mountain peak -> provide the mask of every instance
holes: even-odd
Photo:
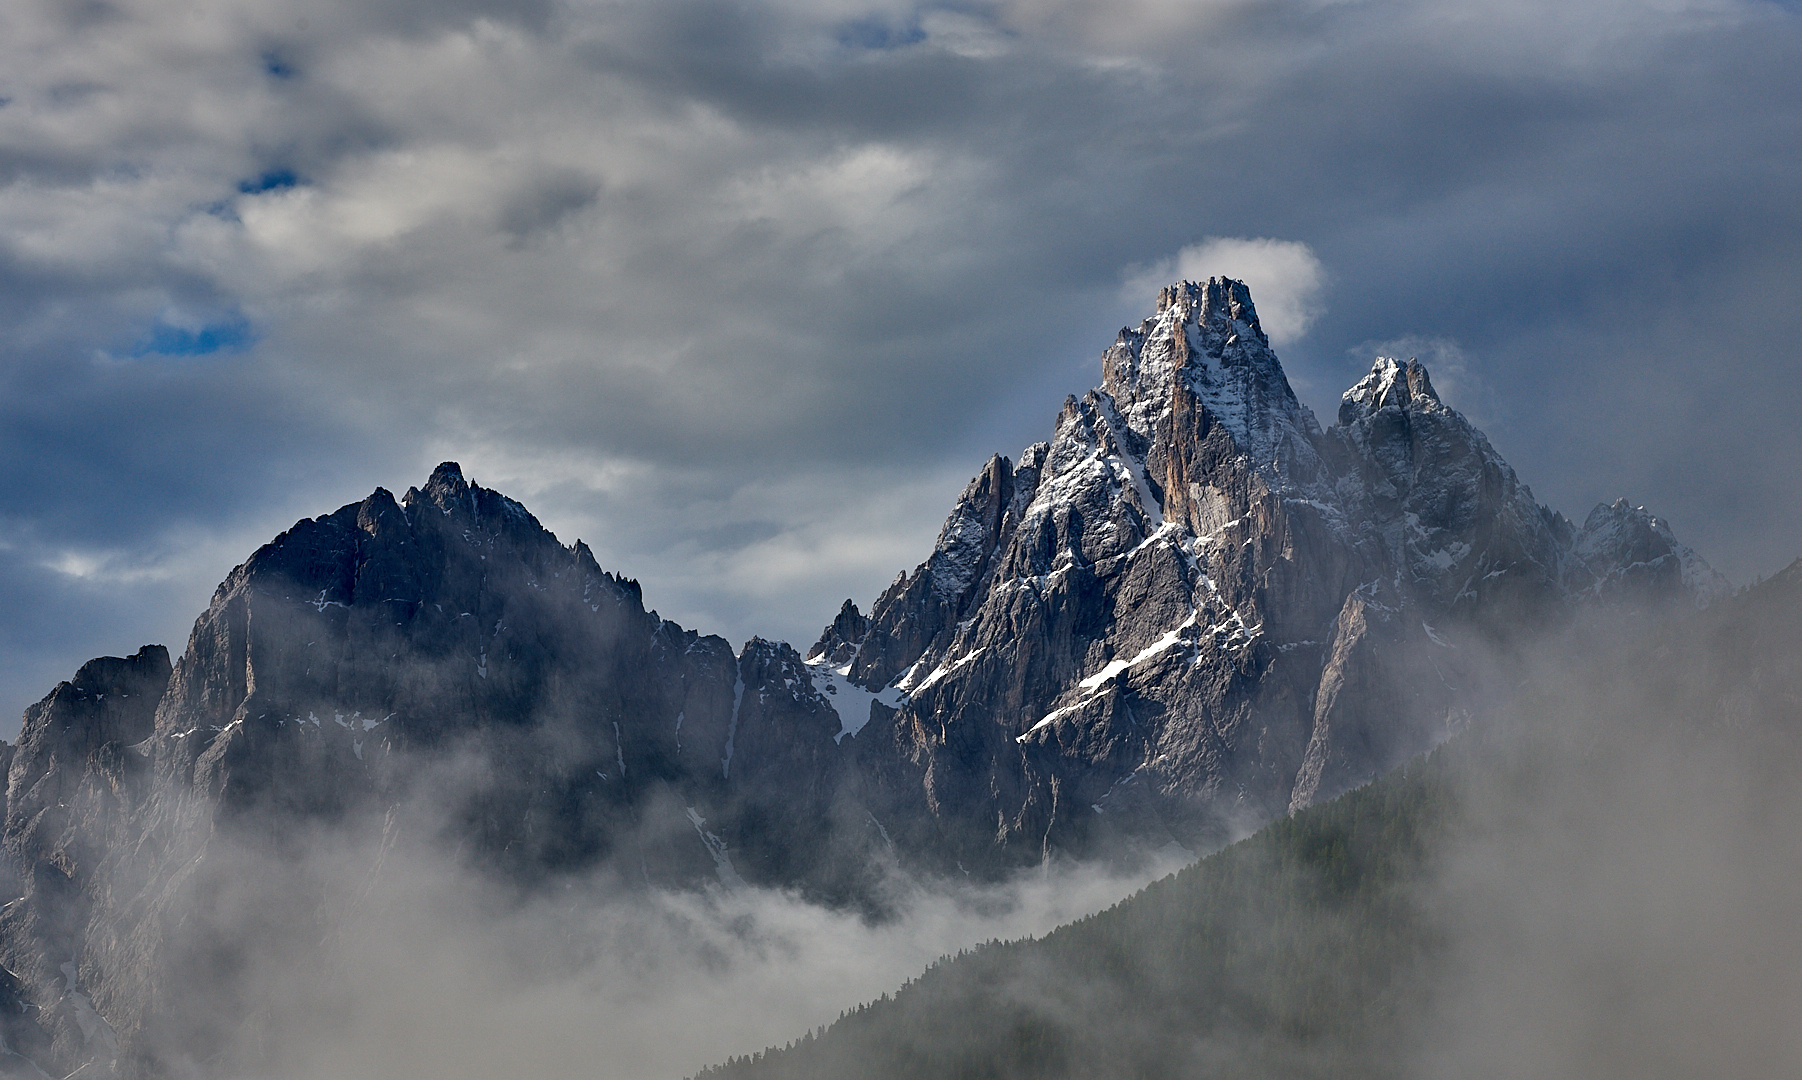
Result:
[[[431,474],[423,491],[427,496],[447,496],[453,499],[459,497],[468,490],[469,485],[458,463],[453,461],[447,461],[438,465]],[[437,498],[433,501],[444,502],[444,498]]]
[[[1221,276],[1201,281],[1185,279],[1160,289],[1155,312],[1160,315],[1176,307],[1185,322],[1199,326],[1238,322],[1252,329],[1261,340],[1265,340],[1248,287],[1245,282]]]
[[[1415,357],[1402,362],[1390,357],[1378,356],[1366,376],[1343,394],[1339,415],[1341,424],[1348,424],[1359,417],[1370,415],[1386,407],[1429,409],[1440,406],[1441,402],[1431,383],[1427,370]]]
[[[129,657],[98,657],[83,664],[70,682],[77,689],[96,695],[129,696],[137,683],[166,683],[170,673],[171,663],[166,647],[156,644],[146,644]]]
[[[1575,584],[1603,598],[1667,599],[1678,596],[1700,608],[1731,592],[1731,583],[1688,546],[1679,541],[1666,522],[1623,497],[1611,503],[1598,504],[1587,516],[1572,545],[1573,557],[1595,580],[1586,586],[1580,576]]]
[[[1136,329],[1126,328],[1103,356],[1103,393],[1112,398],[1120,420],[1137,436],[1127,441],[1152,444],[1155,457],[1160,445],[1199,444],[1218,428],[1232,441],[1220,451],[1244,458],[1276,488],[1288,488],[1297,478],[1318,473],[1314,442],[1320,430],[1313,416],[1296,398],[1259,322],[1249,289],[1243,282],[1218,276],[1204,281],[1183,280],[1159,290],[1156,312]]]
[[[1136,328],[1123,328],[1113,347],[1103,357],[1103,389],[1124,401],[1167,396],[1170,382],[1178,371],[1194,368],[1205,369],[1209,360],[1230,365],[1227,348],[1242,343],[1260,345],[1269,362],[1280,375],[1280,367],[1268,350],[1268,340],[1260,326],[1248,287],[1242,282],[1220,276],[1203,281],[1183,280],[1159,289],[1153,315]]]
[[[846,599],[832,623],[827,625],[818,641],[807,653],[806,658],[809,662],[820,660],[832,666],[839,666],[850,662],[856,655],[859,645],[868,634],[870,622],[851,599]]]

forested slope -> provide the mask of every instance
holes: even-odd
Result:
[[[850,1013],[821,1034],[704,1072],[708,1080],[937,1077],[968,1078],[1202,1076],[1393,1076],[1398,1049],[1423,1005],[1418,969],[1435,958],[1435,936],[1417,892],[1438,838],[1452,819],[1451,762],[1465,751],[1455,744],[1338,800],[1302,811],[1149,887],[1115,907],[1057,930],[1040,940],[990,944],[940,963],[897,993]]]

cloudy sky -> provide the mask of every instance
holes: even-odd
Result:
[[[1542,499],[1574,518],[1619,495],[1648,505],[1739,583],[1802,555],[1802,11],[1791,4],[1713,0],[1468,3],[1463,0],[768,0],[9,0],[0,14],[0,703],[9,718],[88,658],[158,640],[177,648],[220,577],[279,529],[385,486],[400,492],[444,459],[525,502],[567,542],[581,536],[669,618],[740,641],[754,632],[808,643],[845,595],[864,602],[924,555],[952,497],[985,457],[1046,437],[1060,399],[1097,381],[1099,353],[1169,276],[1229,273],[1251,282],[1297,390],[1324,418],[1377,351],[1421,356],[1448,401],[1476,419]]]

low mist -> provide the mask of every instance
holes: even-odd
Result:
[[[728,1057],[781,1044],[837,1019],[843,1010],[892,991],[943,955],[991,939],[1035,935],[1108,905],[1179,864],[1169,861],[1130,872],[1093,865],[1054,865],[999,884],[919,879],[894,870],[886,884],[887,914],[878,918],[814,903],[788,892],[744,886],[684,891],[649,887],[615,864],[529,892],[471,867],[467,857],[431,841],[431,821],[388,819],[267,842],[213,839],[213,852],[232,884],[206,900],[210,917],[195,923],[187,954],[232,958],[211,968],[224,983],[190,985],[184,992],[196,1005],[218,995],[251,1003],[250,1014],[226,1043],[226,1061],[193,1065],[268,1080],[359,1080],[365,1078],[601,1077],[610,1080],[675,1080]]]
[[[1464,665],[1502,688],[1432,761],[1429,798],[1389,779],[1394,799],[1303,812],[1284,839],[1257,838],[1188,873],[1045,950],[991,951],[976,976],[950,978],[814,1057],[853,1065],[791,1074],[859,1076],[860,1037],[945,1040],[944,1018],[968,1016],[973,1034],[953,1052],[979,1064],[997,1042],[989,1015],[1021,1018],[1063,1049],[1018,1076],[1101,1076],[1118,1047],[1160,1041],[1169,1076],[1255,1073],[1274,1062],[1291,1076],[1753,1078],[1802,1073],[1802,714],[1798,605],[1770,591],[1671,621],[1614,611],[1525,649]],[[436,797],[310,834],[208,839],[217,882],[195,911],[179,997],[189,1011],[248,1002],[219,1059],[187,1063],[200,1071],[259,1080],[518,1077],[671,1080],[830,1025],[843,1011],[896,990],[941,956],[984,941],[1035,936],[1105,907],[1175,868],[1054,864],[998,885],[888,874],[882,918],[756,887],[656,888],[623,859],[579,875],[518,886],[446,842],[438,807],[456,803],[429,780]],[[1333,836],[1362,837],[1349,860],[1314,858]],[[1232,986],[1207,986],[1187,957],[1212,957]],[[1413,814],[1406,835],[1400,842],[1389,812]],[[1333,875],[1389,873],[1371,886]],[[792,1075],[773,1060],[758,1075]]]
[[[1463,671],[1487,672],[1471,726],[1432,755],[1338,801],[1313,807],[1153,888],[1119,909],[1024,948],[986,951],[802,1052],[725,1069],[722,1080],[812,1080],[956,1075],[1107,1078],[1276,1076],[1399,1080],[1712,1076],[1747,1080],[1802,1072],[1802,828],[1802,609],[1800,580],[1667,620],[1636,609],[1591,614],[1565,630],[1499,647],[1462,637]]]
[[[1528,660],[1520,694],[1480,735],[1460,775],[1460,817],[1421,903],[1435,916],[1445,947],[1414,1071],[1424,1077],[1767,1077],[1802,1073],[1802,797],[1802,697],[1798,697],[1798,608],[1787,591],[1765,591],[1665,625],[1628,612],[1590,620]]]

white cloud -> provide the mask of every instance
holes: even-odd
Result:
[[[1183,862],[1166,857],[1133,869],[1057,862],[997,883],[912,879],[895,872],[884,882],[885,918],[821,906],[784,891],[762,888],[669,891],[628,884],[645,874],[635,855],[526,895],[472,870],[467,862],[412,838],[447,835],[441,808],[402,801],[406,825],[387,832],[353,826],[288,837],[279,855],[250,842],[217,841],[202,868],[230,898],[218,918],[183,924],[240,959],[230,974],[202,973],[208,992],[226,986],[241,1003],[278,1003],[254,1026],[256,1074],[284,1080],[357,1080],[399,1076],[446,1078],[603,1076],[613,1080],[666,1080],[792,1038],[896,987],[943,955],[986,941],[1037,935],[1120,900]],[[466,773],[425,762],[407,763],[444,807],[466,800]],[[328,916],[329,933],[292,934],[273,927],[318,926],[319,913],[296,897],[355,896]],[[653,826],[645,839],[618,843],[618,851],[654,850],[666,842]],[[646,820],[677,810],[652,804]],[[171,999],[203,1000],[200,990]],[[185,987],[179,968],[167,981]]]

